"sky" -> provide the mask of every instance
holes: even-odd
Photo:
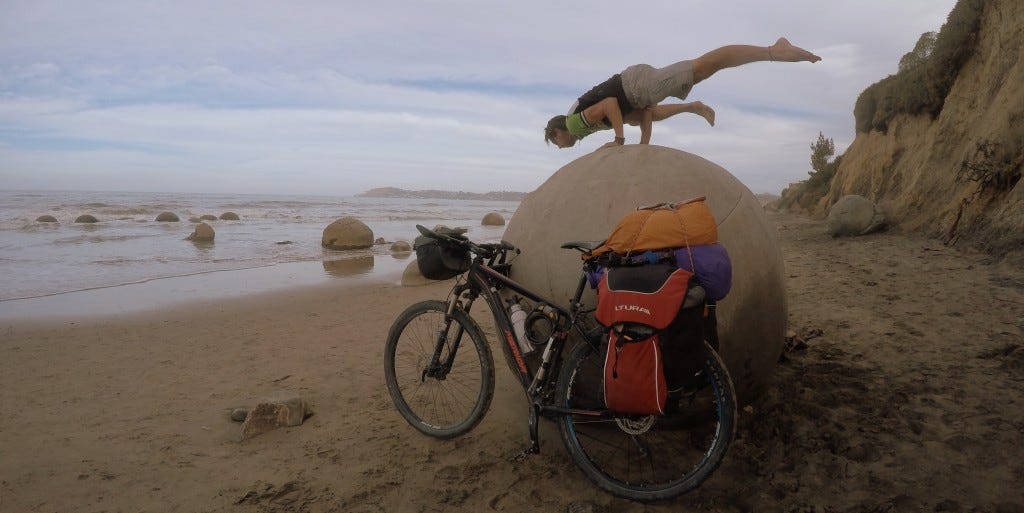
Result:
[[[611,131],[592,135],[570,150],[544,145],[543,129],[550,116],[563,114],[580,94],[631,64],[669,65],[727,44],[769,45],[782,36],[824,58],[818,63],[756,63],[722,71],[694,87],[687,101],[700,100],[717,110],[714,128],[695,115],[683,114],[655,124],[651,143],[695,153],[724,167],[755,192],[779,193],[787,184],[808,178],[810,146],[822,132],[842,153],[854,138],[853,104],[864,88],[892,73],[923,32],[939,30],[956,0],[789,0],[785,2],[697,0],[550,2],[411,1],[117,0],[93,1],[3,0],[0,4],[0,190],[33,189],[349,195],[377,187],[474,191],[532,191],[561,167],[611,141]],[[639,129],[626,127],[627,143],[639,140]]]

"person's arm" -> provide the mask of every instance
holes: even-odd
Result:
[[[649,144],[651,136],[653,117],[653,111],[649,108],[644,108],[641,113],[640,127],[641,131],[640,144]]]
[[[582,113],[587,122],[593,124],[601,121],[602,119],[607,118],[615,134],[615,141],[603,145],[602,148],[620,145],[624,144],[623,117],[615,97],[608,97],[585,109]]]

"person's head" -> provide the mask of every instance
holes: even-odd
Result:
[[[559,148],[566,148],[574,146],[578,139],[567,130],[566,123],[566,115],[557,115],[550,119],[545,129],[544,135],[546,143],[554,142]]]

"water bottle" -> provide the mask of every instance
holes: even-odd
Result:
[[[526,354],[532,351],[533,347],[526,338],[525,329],[525,323],[527,316],[526,311],[520,306],[518,302],[512,302],[509,309],[511,321],[519,347],[522,353]]]

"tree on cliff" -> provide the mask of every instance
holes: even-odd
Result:
[[[793,184],[782,191],[781,197],[775,205],[776,209],[797,211],[810,209],[823,197],[828,193],[832,178],[839,167],[842,155],[830,161],[829,158],[836,154],[833,139],[825,137],[820,131],[817,141],[810,145],[811,153],[810,160],[812,171],[808,171],[809,179]]]
[[[824,187],[823,195],[827,188],[838,167],[841,156],[829,162],[829,158],[835,154],[835,148],[833,140],[824,136],[822,132],[819,132],[819,136],[816,142],[810,145],[811,155],[810,159],[812,170],[807,173],[811,176],[807,181],[807,191],[812,191]]]

